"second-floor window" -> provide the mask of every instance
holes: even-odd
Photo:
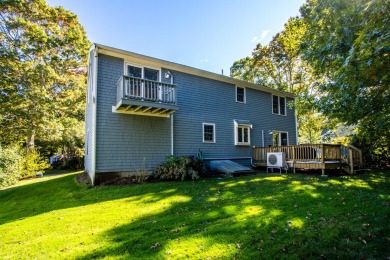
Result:
[[[237,86],[236,89],[236,102],[246,103],[244,102],[246,102],[245,89],[246,88],[240,87]]]
[[[286,98],[284,97],[273,95],[272,96],[272,112],[273,114],[286,115]]]

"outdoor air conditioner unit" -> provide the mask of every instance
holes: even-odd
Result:
[[[285,153],[281,152],[270,152],[268,153],[267,154],[267,167],[270,167],[281,168],[286,166],[285,157]]]

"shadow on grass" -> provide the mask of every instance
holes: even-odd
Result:
[[[142,195],[146,192],[139,187],[133,186],[122,187],[124,186],[98,187],[92,187],[89,185],[81,185],[77,182],[76,177],[80,172],[70,173],[52,174],[57,177],[48,180],[40,179],[34,183],[21,185],[0,190],[0,225],[14,221],[34,216],[55,210],[77,207],[119,199],[135,197]],[[132,192],[126,192],[127,189]]]
[[[332,258],[382,258],[390,255],[389,232],[389,208],[383,204],[389,200],[389,178],[388,173],[348,177],[324,178],[319,176],[287,175],[268,174],[220,180],[210,179],[193,182],[170,182],[114,187],[100,187],[89,189],[89,186],[78,185],[73,174],[42,182],[22,186],[0,191],[0,225],[55,210],[71,208],[120,199],[124,199],[126,203],[136,202],[143,206],[134,210],[147,210],[152,207],[158,207],[156,211],[147,212],[138,218],[129,216],[129,222],[112,228],[96,236],[96,241],[109,241],[97,250],[79,255],[80,259],[107,257],[136,258],[192,257],[197,258],[217,257],[228,258],[270,258],[275,256],[289,258],[321,257]]]
[[[143,201],[145,207],[174,195],[187,198],[167,205],[162,212],[146,216],[109,230],[100,235],[100,239],[109,239],[110,245],[80,257],[80,259],[98,258],[102,256],[132,258],[155,258],[160,259],[166,257],[178,258],[182,257],[199,258],[241,258],[250,259],[263,257],[300,258],[313,257],[340,258],[376,258],[390,255],[388,236],[390,231],[389,212],[383,205],[383,195],[388,195],[388,178],[383,174],[376,176],[366,176],[357,182],[355,177],[326,178],[314,176],[303,176],[269,175],[258,177],[253,176],[222,181],[210,180],[191,183],[177,183],[174,192],[156,192]]]

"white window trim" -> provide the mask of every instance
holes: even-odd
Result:
[[[271,98],[271,108],[272,114],[276,115],[287,116],[287,98],[284,96],[273,95],[272,93]],[[274,96],[278,97],[278,112],[276,113],[274,113],[273,108],[273,98]],[[280,114],[280,99],[281,97],[285,99],[284,108],[285,114]]]
[[[124,75],[127,75],[127,71],[128,71],[127,67],[130,66],[137,67],[142,69],[142,79],[144,79],[144,68],[152,69],[155,70],[159,71],[159,74],[158,81],[162,82],[161,81],[161,68],[154,67],[150,66],[143,65],[130,62],[125,62],[124,71]]]
[[[236,86],[235,91],[236,89],[235,93],[236,101],[238,103],[246,103],[246,88],[244,87]],[[238,101],[237,98],[237,90],[238,88],[242,88],[244,91],[244,101]]]
[[[202,123],[202,137],[203,143],[216,143],[216,128],[215,123]],[[204,127],[205,125],[209,125],[213,126],[213,141],[209,141],[204,139]]]
[[[251,144],[251,133],[252,125],[246,124],[238,124],[234,119],[234,144],[237,146],[250,146]],[[248,129],[248,142],[239,142],[238,139],[238,129],[239,127]]]
[[[278,146],[281,146],[281,137],[280,133],[286,133],[287,135],[287,147],[289,144],[289,135],[288,131],[282,131],[276,130],[272,130],[272,133],[276,133],[280,134],[278,136]],[[274,147],[274,142],[273,144],[274,140],[272,136],[272,144]]]

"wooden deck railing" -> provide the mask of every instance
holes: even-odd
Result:
[[[330,161],[341,160],[341,154],[340,145],[324,144],[310,144],[306,145],[285,146],[275,147],[257,147],[253,148],[253,161],[262,161],[266,162],[268,152],[284,152],[286,156],[286,161],[320,161],[318,162]]]
[[[145,101],[159,102],[169,104],[176,104],[176,85],[167,83],[139,78],[130,76],[122,75],[117,83],[117,102],[121,99],[135,99]]]
[[[329,163],[329,162],[349,165],[349,172],[352,173],[354,168],[363,166],[362,151],[352,145],[346,146],[335,144],[308,144],[306,145],[283,146],[277,147],[254,147],[252,151],[252,157],[254,165],[262,166],[266,166],[268,152],[284,152],[286,157],[286,161],[294,164],[298,162],[303,163]]]

